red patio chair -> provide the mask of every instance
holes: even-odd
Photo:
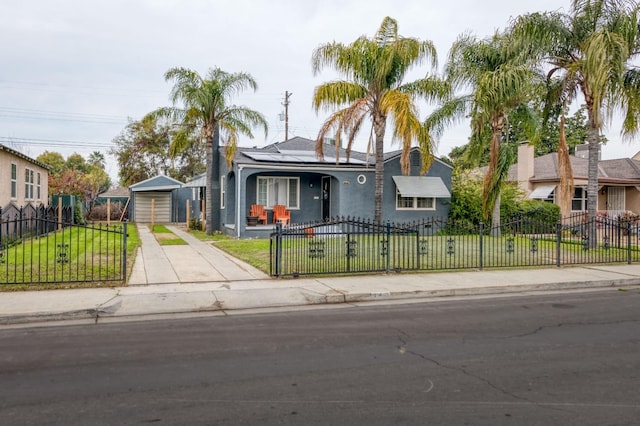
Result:
[[[276,223],[279,221],[284,225],[287,225],[290,221],[290,211],[286,210],[286,206],[282,205],[274,205],[273,208],[273,222]]]
[[[253,204],[252,206],[251,204],[250,215],[253,216],[257,216],[258,218],[258,223],[262,222],[260,223],[266,224],[267,222],[267,212],[264,207],[263,205],[257,204]]]

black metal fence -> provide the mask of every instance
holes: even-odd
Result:
[[[453,223],[444,218],[432,218],[409,223],[393,223],[377,224],[367,220],[343,218],[320,223],[298,224],[282,227],[278,225],[270,240],[270,272],[272,276],[289,276],[375,272],[499,268],[535,266],[557,266],[573,264],[632,262],[640,260],[639,226],[636,220],[599,217],[590,222],[583,214],[561,220],[540,218],[518,217],[503,223],[498,227],[488,227],[481,223]]]
[[[126,274],[126,251],[127,223],[108,225],[82,226],[73,224],[73,209],[69,207],[63,209],[26,206],[28,207],[0,210],[0,284],[30,284],[124,281]]]

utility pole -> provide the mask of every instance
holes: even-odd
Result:
[[[290,102],[289,99],[292,94],[287,91],[285,91],[285,96],[284,101],[282,104],[285,108],[285,141],[289,140],[288,139],[288,107]]]

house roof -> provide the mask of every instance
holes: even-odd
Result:
[[[30,162],[43,168],[47,170],[51,170],[50,166],[34,159],[24,154],[5,145],[1,144],[0,145],[0,151],[4,151],[15,156]]]
[[[323,149],[324,158],[320,159],[316,154],[316,141],[301,137],[295,137],[286,141],[275,143],[259,148],[239,148],[234,160],[237,164],[295,164],[302,167],[323,165],[345,167],[373,167],[375,163],[375,155],[352,150],[348,162],[346,150],[340,146],[337,150],[335,145],[324,144]],[[402,151],[398,150],[384,154],[384,161],[387,162],[401,155]]]
[[[202,173],[193,177],[184,184],[184,187],[205,187],[206,185],[206,173]]]
[[[106,191],[98,195],[98,198],[128,198],[129,196],[129,189],[125,187],[119,187],[117,188],[113,188]]]
[[[348,162],[345,148],[339,148],[337,152],[334,145],[325,144],[323,148],[324,158],[320,159],[316,154],[316,141],[305,138],[299,137],[295,137],[286,141],[275,143],[259,148],[239,148],[233,161],[239,164],[295,164],[298,166],[336,165],[344,167],[365,167],[373,165],[373,157],[360,152],[352,150]]]
[[[598,180],[602,182],[636,184],[640,183],[640,160],[636,160],[629,158],[619,158],[621,159],[600,160],[598,163]],[[530,180],[532,182],[557,181],[559,180],[557,153],[552,153],[534,158],[534,173]],[[574,179],[588,179],[588,159],[570,156],[570,161]],[[517,180],[517,164],[510,167],[509,174],[509,180]]]
[[[167,191],[180,188],[183,186],[183,183],[177,180],[167,176],[161,175],[153,177],[129,186],[129,189],[134,192],[149,191]]]

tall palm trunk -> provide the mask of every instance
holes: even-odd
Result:
[[[386,118],[380,114],[374,114],[374,120],[375,146],[375,184],[374,207],[374,219],[375,223],[380,224],[382,223],[382,207],[383,197],[384,175],[384,141]]]
[[[571,201],[573,193],[573,176],[568,147],[567,144],[565,130],[565,117],[563,112],[560,118],[560,134],[557,154],[558,158],[559,185],[558,188],[558,203],[560,207],[561,217],[566,217],[570,215],[571,207]]]
[[[588,133],[588,174],[587,197],[587,214],[589,223],[588,232],[589,240],[588,238],[589,248],[596,248],[598,243],[597,238],[597,228],[596,224],[598,200],[598,192],[599,188],[598,181],[598,163],[600,151],[599,132],[594,126],[590,126]]]
[[[492,120],[492,138],[490,148],[490,156],[487,174],[485,175],[483,187],[483,215],[487,220],[491,211],[492,217],[492,235],[496,236],[500,236],[500,188],[503,178],[498,168],[498,163],[500,155],[500,145],[505,118],[504,115],[499,115]]]

